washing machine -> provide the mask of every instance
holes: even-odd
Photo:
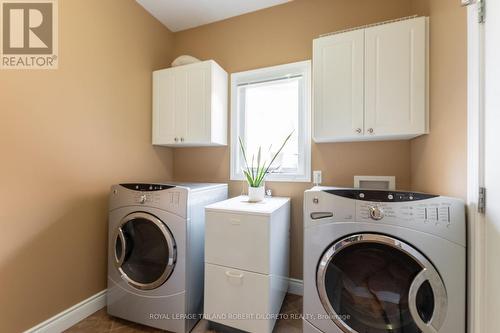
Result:
[[[200,318],[203,312],[204,254],[204,206],[227,198],[227,184],[162,184],[126,183],[112,186],[109,204],[108,274],[107,310],[110,315],[153,327],[174,332],[189,332]]]
[[[389,333],[466,333],[466,237],[465,204],[460,200],[441,196],[409,192],[314,187],[304,193],[304,279],[303,328],[305,333]]]

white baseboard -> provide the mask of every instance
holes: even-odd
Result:
[[[67,309],[32,328],[23,333],[59,333],[71,327],[92,314],[106,306],[106,289]],[[289,293],[302,296],[303,294],[303,281],[298,279],[288,278],[289,284],[288,291]]]
[[[106,289],[65,310],[32,328],[23,333],[59,333],[73,326],[97,311],[106,306]]]
[[[303,281],[298,279],[290,278],[289,279],[288,278],[289,282],[288,292],[292,294],[303,296]]]

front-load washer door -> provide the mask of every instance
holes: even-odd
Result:
[[[358,234],[343,239],[331,245],[324,254],[319,263],[317,273],[317,288],[321,302],[329,316],[343,332],[356,333],[433,333],[438,332],[444,321],[447,309],[447,294],[441,278],[431,263],[418,251],[410,245],[392,237],[375,234]]]
[[[167,281],[171,274],[174,268],[176,260],[176,246],[174,238],[166,225],[156,217],[150,214],[142,212],[135,212],[124,217],[115,231],[114,237],[115,241],[114,247],[115,251],[115,266],[120,273],[122,278],[126,281],[133,287],[143,290],[149,290],[157,288]]]

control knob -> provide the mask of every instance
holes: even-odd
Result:
[[[369,214],[371,219],[376,220],[380,220],[384,217],[384,213],[383,209],[377,206],[370,206],[369,209]]]

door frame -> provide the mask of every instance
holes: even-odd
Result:
[[[468,332],[473,333],[483,333],[485,316],[485,294],[484,290],[485,282],[485,216],[478,211],[479,201],[479,188],[485,186],[484,177],[485,173],[484,164],[484,81],[485,76],[484,29],[484,24],[480,23],[479,16],[479,5],[475,3],[467,7],[467,39],[468,77],[467,134],[467,196],[468,218],[468,301]]]

